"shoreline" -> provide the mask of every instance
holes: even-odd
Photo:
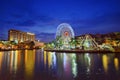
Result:
[[[60,54],[60,52],[73,53],[120,53],[120,52],[116,51],[112,52],[114,51],[102,50],[56,50],[52,49],[54,50],[46,49],[43,51],[52,52],[59,52]]]
[[[67,53],[120,53],[120,51],[116,51],[112,52],[114,51],[104,50],[62,50],[48,49],[44,49],[44,51],[51,52],[55,52],[62,53],[66,52]],[[10,51],[23,50],[33,50],[36,49],[34,50],[40,49],[42,48],[32,48],[30,49],[0,49],[0,51]]]
[[[22,50],[31,50],[38,49],[42,49],[40,48],[32,48],[30,49],[0,49],[0,51],[11,51]]]

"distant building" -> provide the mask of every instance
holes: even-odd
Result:
[[[8,40],[11,41],[21,42],[28,41],[35,41],[35,34],[34,33],[24,32],[17,30],[10,29],[8,33]]]

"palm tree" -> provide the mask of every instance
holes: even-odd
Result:
[[[33,48],[35,44],[34,41],[31,41],[29,45],[30,47],[31,50]]]
[[[62,42],[63,44],[61,37],[62,36],[57,36],[56,39],[56,44],[55,44],[57,48],[59,48],[63,45]]]
[[[71,38],[71,41],[69,42],[71,46],[71,48],[76,46],[77,42],[76,42],[75,38]]]

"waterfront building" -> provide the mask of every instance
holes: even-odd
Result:
[[[10,29],[8,33],[8,40],[11,41],[15,41],[19,43],[19,42],[30,41],[35,41],[35,34],[34,33],[24,32],[17,30]]]

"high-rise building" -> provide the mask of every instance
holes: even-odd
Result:
[[[8,40],[11,41],[16,41],[20,42],[29,41],[34,41],[35,39],[35,34],[34,33],[24,32],[17,30],[10,29],[8,33]]]

